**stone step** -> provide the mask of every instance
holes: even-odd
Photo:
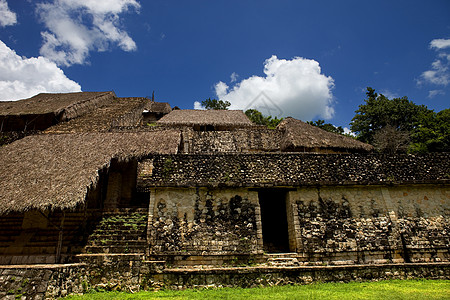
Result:
[[[109,215],[107,214],[114,215],[118,215],[123,214],[127,215],[135,213],[147,214],[148,212],[148,208],[119,208],[115,209],[111,209],[103,211],[103,215]]]
[[[100,225],[96,227],[95,231],[106,231],[110,232],[129,231],[143,231],[146,229],[146,225],[128,226],[130,225]]]
[[[147,215],[145,214],[134,214],[128,215],[124,214],[118,215],[114,214],[108,215],[103,214],[102,217],[105,220],[111,220],[116,221],[133,219],[134,220],[143,220],[147,218]]]
[[[113,231],[113,232],[102,230],[100,231],[94,231],[89,237],[89,239],[106,238],[115,238],[120,240],[121,239],[129,237],[134,237],[132,238],[139,237],[145,237],[146,235],[146,230],[138,231]]]
[[[146,236],[148,209],[141,209],[132,208],[128,209],[117,209],[105,212],[102,213],[102,218],[92,233],[88,238],[88,242],[83,252],[88,253],[145,253],[146,247],[147,247]]]
[[[87,253],[103,253],[107,254],[108,253],[145,253],[146,248],[142,246],[140,247],[122,247],[112,246],[108,247],[96,246],[86,246],[84,252]]]
[[[146,237],[142,234],[125,234],[121,235],[116,235],[100,234],[96,234],[89,236],[87,241],[89,242],[101,240],[107,240],[111,241],[118,242],[126,240],[146,240]]]
[[[123,227],[130,226],[146,226],[147,222],[147,220],[134,220],[130,219],[124,220],[107,220],[103,219],[102,221],[98,223],[98,226],[125,226]]]
[[[139,220],[146,221],[147,217],[147,215],[145,214],[138,214],[128,215],[122,214],[124,215],[102,215],[102,219],[104,220],[113,221],[134,220]]]
[[[55,255],[13,255],[9,256],[5,255],[1,255],[3,256],[0,256],[0,264],[3,265],[17,265],[44,264],[53,264],[57,261]]]
[[[278,266],[282,267],[287,266],[296,266],[300,265],[300,264],[297,253],[271,253],[269,254],[265,254],[265,257],[269,266]]]
[[[88,241],[88,242],[92,241],[101,240],[122,241],[127,240],[135,240],[133,241],[140,240],[146,240],[146,236],[142,234],[128,234],[118,235],[98,234],[93,234],[89,236]]]
[[[140,226],[138,225],[144,226],[147,224],[147,220],[134,220],[130,219],[122,220],[108,220],[102,219],[98,224],[98,226],[103,226],[107,225],[112,226],[133,226],[134,223],[134,226]]]
[[[100,231],[117,232],[130,231],[130,232],[137,231],[135,232],[144,231],[146,228],[146,224],[132,225],[122,225],[116,224],[118,225],[106,224],[100,224],[102,225],[98,225],[95,229],[95,231]]]
[[[294,252],[290,252],[286,253],[268,253],[264,254],[264,256],[272,258],[281,257],[297,257],[298,255],[298,253]]]
[[[295,258],[273,258],[268,260],[268,265],[273,266],[296,266],[300,265],[299,261]]]
[[[71,256],[69,260],[70,262],[79,263],[98,264],[102,264],[106,262],[108,263],[120,261],[120,262],[131,261],[141,261],[145,264],[145,259],[146,257],[144,252],[136,253],[130,252],[128,253],[84,253],[78,254]]]
[[[110,246],[114,247],[129,246],[145,246],[146,244],[146,240],[123,240],[119,241],[105,240],[96,240],[89,242],[87,246]]]
[[[146,225],[148,224],[139,222],[140,223],[135,222],[137,223],[101,223],[97,225],[96,229],[111,230],[141,230],[146,227]]]

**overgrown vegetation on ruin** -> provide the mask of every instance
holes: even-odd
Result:
[[[73,296],[65,298],[74,300],[79,299],[156,299],[162,298],[167,299],[276,299],[336,299],[343,300],[348,299],[352,300],[357,299],[413,299],[417,300],[424,299],[428,300],[435,299],[449,299],[450,291],[450,280],[387,280],[389,281],[369,282],[333,283],[320,283],[308,285],[296,286],[282,286],[242,289],[243,288],[231,288],[213,289],[174,291],[167,290],[154,292],[149,291],[136,293],[114,292],[92,292],[83,296]]]

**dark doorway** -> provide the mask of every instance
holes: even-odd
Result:
[[[284,253],[289,252],[289,239],[286,206],[286,201],[287,191],[280,189],[266,189],[258,191],[258,194],[261,211],[261,217],[263,240],[263,245],[265,253]]]

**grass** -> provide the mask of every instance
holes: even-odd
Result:
[[[280,286],[244,289],[240,288],[200,289],[192,289],[181,291],[176,291],[166,290],[154,292],[140,292],[135,294],[120,292],[95,292],[80,296],[70,296],[63,299],[94,299],[92,300],[102,299],[199,299],[203,300],[208,299],[336,299],[343,300],[347,299],[351,300],[364,299],[387,299],[391,300],[402,299],[412,299],[417,300],[424,299],[428,300],[435,299],[450,299],[450,280],[389,280],[385,281],[374,282],[330,283],[321,283],[306,285]]]

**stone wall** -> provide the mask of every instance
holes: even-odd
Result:
[[[96,263],[46,266],[0,268],[0,298],[5,299],[56,299],[73,294],[83,294],[92,290],[103,291],[119,291],[136,292],[140,290],[156,290],[164,288],[173,289],[231,287],[252,287],[294,284],[307,284],[317,282],[335,282],[368,281],[390,279],[450,279],[450,263],[433,263],[370,265],[338,266],[306,266],[290,268],[252,267],[235,267],[216,269],[171,269],[161,270],[139,257],[110,256],[95,258]]]
[[[299,284],[308,284],[318,282],[329,282],[376,281],[390,279],[421,279],[425,278],[434,279],[450,279],[450,266],[447,262],[437,264],[404,264],[337,266],[317,266],[295,267],[281,269],[281,268],[260,267],[217,269],[202,269],[188,271],[184,270],[165,270],[160,273],[154,273],[150,276],[146,276],[144,283],[148,282],[150,287],[175,289],[196,288],[235,287],[250,288],[254,287]]]
[[[173,256],[175,261],[183,258],[175,258],[175,256],[184,256],[186,261],[175,262],[182,264],[191,264],[187,261],[195,260],[196,255],[204,264],[208,260],[215,260],[213,264],[222,264],[224,256],[231,256],[227,258],[233,260],[233,256],[257,254],[258,250],[258,225],[257,221],[259,217],[257,193],[243,189],[228,190],[199,188],[176,189],[172,188],[160,188],[151,190],[149,230],[150,255]]]
[[[336,260],[348,263],[362,263],[375,262],[379,263],[398,262],[449,261],[450,235],[450,224],[449,220],[450,204],[450,188],[441,186],[425,186],[359,187],[336,187],[300,188],[294,192],[290,192],[290,198],[298,219],[296,231],[301,241],[297,251],[304,254],[306,261],[325,261]]]
[[[138,179],[139,187],[172,186],[190,187],[199,186],[259,187],[285,186],[350,185],[373,185],[429,183],[435,183],[450,184],[450,153],[435,153],[420,156],[408,155],[352,154],[242,154],[237,155],[229,154],[201,155],[159,155],[147,160],[146,164],[152,166],[152,170],[142,170]]]
[[[280,142],[282,134],[281,131],[264,128],[253,128],[251,129],[240,129],[229,131],[195,131],[191,130],[187,131],[184,137],[188,141],[188,153],[200,154],[201,153],[230,153],[253,152],[273,152],[280,151]]]
[[[277,189],[270,189],[275,201],[279,201],[279,205],[286,207],[289,242],[289,251],[299,253],[298,258],[303,262],[322,262],[338,264],[389,263],[412,262],[437,262],[450,260],[450,224],[449,220],[450,206],[450,187],[441,185],[401,185],[397,186],[327,186],[319,187],[279,188],[281,197],[277,197]],[[229,188],[156,188],[151,190],[149,238],[150,251],[152,255],[174,260],[172,263],[179,265],[202,264],[221,264],[240,255],[254,256],[257,260],[257,255],[262,253],[267,242],[264,238],[259,193],[266,193],[265,189]],[[283,220],[271,220],[276,224]]]

